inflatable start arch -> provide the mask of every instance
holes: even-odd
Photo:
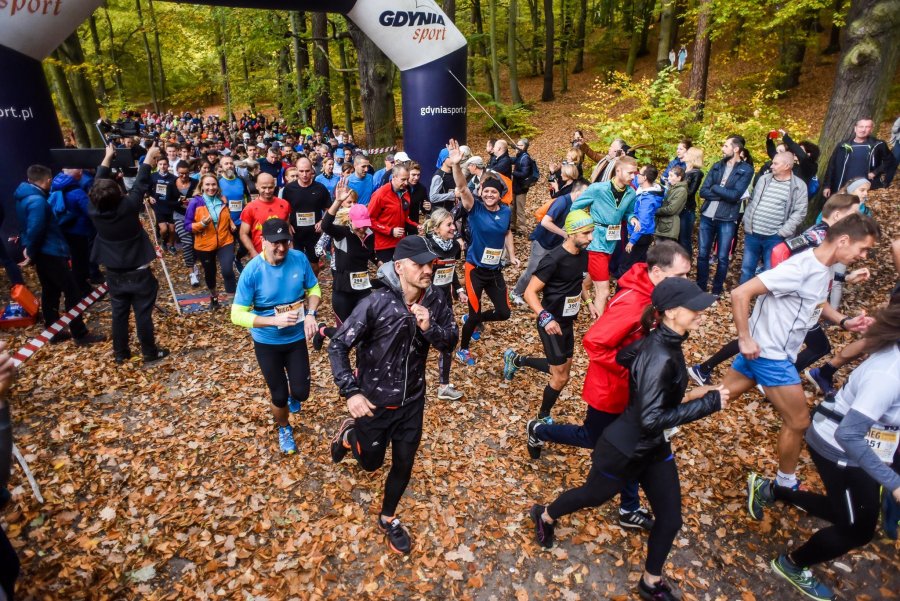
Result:
[[[422,163],[424,178],[430,178],[439,151],[450,137],[464,141],[466,137],[466,91],[454,77],[464,84],[466,76],[466,39],[433,0],[198,0],[190,3],[275,10],[296,10],[343,13],[355,23],[401,70],[402,113],[405,151]],[[12,193],[18,182],[23,180],[27,166],[34,163],[50,164],[50,149],[61,147],[63,143],[59,124],[40,61],[47,56],[100,5],[102,0],[0,0],[0,186],[8,217]]]

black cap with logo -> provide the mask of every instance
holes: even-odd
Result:
[[[265,221],[262,227],[262,236],[264,240],[273,243],[292,239],[289,227],[286,221],[278,218],[273,218]]]

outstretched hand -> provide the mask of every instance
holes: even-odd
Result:
[[[448,158],[451,165],[459,165],[462,158],[462,153],[458,141],[454,139],[450,139],[448,143],[447,148],[449,152]]]

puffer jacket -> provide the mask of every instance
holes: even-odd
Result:
[[[688,184],[684,180],[669,187],[662,204],[657,211],[656,216],[656,228],[655,235],[674,240],[678,240],[680,232],[680,215],[686,204],[688,196]]]
[[[96,232],[89,216],[89,209],[90,201],[88,195],[81,186],[81,182],[62,172],[53,178],[50,192],[61,191],[65,199],[66,215],[60,222],[60,226],[65,234],[77,235],[87,237],[93,237]]]
[[[185,228],[193,232],[194,240],[194,249],[201,251],[214,251],[234,243],[233,230],[234,226],[226,202],[222,202],[222,206],[219,212],[218,222],[212,222],[204,226],[202,221],[211,215],[202,196],[196,196],[189,203],[185,215]]]
[[[658,209],[661,205],[663,201],[664,193],[661,187],[657,184],[653,184],[650,188],[644,189],[638,189],[636,193],[634,207],[634,213],[640,224],[640,229],[637,231],[629,220],[627,229],[628,233],[628,241],[632,244],[636,244],[643,236],[652,236],[656,230],[656,223],[655,216]]]
[[[16,213],[19,224],[21,243],[28,256],[34,259],[39,254],[62,257],[70,257],[70,251],[60,226],[47,200],[48,196],[45,191],[29,182],[21,182],[13,194],[16,201]]]
[[[428,287],[419,303],[430,311],[430,328],[423,332],[418,328],[415,317],[407,308],[393,262],[387,262],[377,271],[385,287],[377,289],[359,303],[331,340],[328,350],[334,380],[342,396],[349,397],[361,392],[375,407],[397,407],[411,403],[424,402],[426,393],[425,370],[429,350],[432,345],[441,352],[452,352],[458,340],[458,328],[446,295],[434,287]],[[356,371],[350,361],[350,351],[356,347]]]
[[[711,391],[698,400],[681,403],[689,381],[681,346],[686,337],[678,334],[664,325],[660,325],[647,336],[623,349],[617,355],[617,361],[630,372],[629,379],[630,400],[626,409],[619,419],[604,430],[602,437],[627,457],[632,458],[645,457],[666,443],[664,431],[705,417],[721,409],[719,391]]]

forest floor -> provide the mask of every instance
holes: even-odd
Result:
[[[631,598],[642,568],[646,536],[615,526],[615,504],[569,516],[559,525],[556,548],[546,552],[535,545],[527,512],[533,502],[548,502],[565,489],[582,483],[590,464],[588,451],[549,445],[539,461],[530,461],[525,448],[524,424],[535,413],[546,376],[521,371],[509,384],[502,379],[501,352],[510,345],[522,352],[541,352],[531,313],[517,308],[507,323],[490,325],[473,350],[480,362],[473,369],[454,364],[452,380],[467,396],[458,403],[435,400],[437,358],[430,362],[424,433],[412,480],[399,510],[414,539],[414,552],[406,558],[388,552],[375,524],[386,471],[366,474],[349,461],[334,466],[329,458],[328,441],[347,410],[333,387],[326,353],[311,351],[312,393],[300,414],[292,417],[300,453],[287,458],[279,454],[266,391],[246,331],[231,325],[226,311],[175,317],[163,282],[156,321],[160,344],[174,355],[158,366],[114,365],[109,342],[84,350],[67,343],[43,349],[24,365],[11,397],[17,444],[29,460],[46,500],[38,504],[18,468],[12,474],[13,503],[0,518],[23,562],[17,599],[454,599],[491,600]],[[791,508],[775,508],[758,524],[746,516],[744,482],[750,469],[772,475],[778,416],[756,392],[733,401],[726,411],[683,428],[674,445],[681,476],[685,524],[665,570],[687,600],[800,599],[799,595],[769,572],[768,559],[804,540],[821,524]],[[874,543],[815,570],[844,599],[893,599],[900,592],[899,543],[884,539],[880,530]],[[568,146],[579,97],[593,77],[588,73],[570,77],[571,92],[537,108],[534,121],[544,132],[533,148],[542,166]],[[845,292],[846,311],[875,310],[895,280],[885,242],[862,263],[872,270],[872,280]],[[689,363],[703,358],[734,335],[727,299],[710,309],[702,328],[685,343]],[[579,396],[587,360],[579,346],[571,380],[554,411],[557,422],[580,422],[585,407]],[[871,205],[889,240],[900,235],[900,190],[873,193]],[[787,110],[805,110],[820,121],[827,102],[827,87],[806,80]],[[109,332],[109,305],[104,301],[89,312],[89,327]],[[180,294],[191,290],[180,258],[168,258]],[[799,473],[811,490],[822,487],[805,453]],[[13,330],[7,342],[14,350],[41,329]],[[538,98],[541,81],[522,79],[525,96]],[[832,329],[829,336],[838,347],[852,338]],[[816,80],[830,82],[833,60]],[[576,327],[583,334],[590,322],[582,315]],[[517,239],[520,256],[526,255],[526,240]],[[741,258],[733,260],[729,290]],[[540,201],[537,189],[528,200],[535,208]],[[509,269],[505,276],[511,285],[518,274]]]

